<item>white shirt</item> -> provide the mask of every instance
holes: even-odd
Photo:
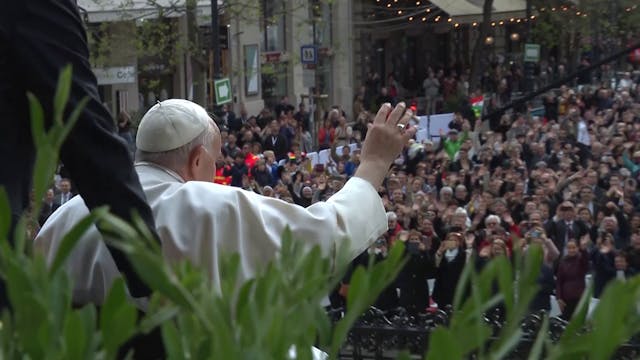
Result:
[[[295,239],[314,245],[319,245],[326,256],[336,257],[335,253],[344,237],[350,238],[349,256],[355,258],[388,229],[384,206],[374,187],[365,180],[355,177],[351,178],[342,189],[325,202],[319,202],[306,208],[232,187],[206,182],[191,181],[185,183],[174,173],[154,165],[137,164],[136,168],[143,188],[154,215],[157,231],[160,237],[165,258],[173,260],[186,258],[206,269],[219,292],[220,275],[217,265],[222,253],[240,253],[240,277],[242,281],[251,278],[276,256],[281,247],[281,234],[288,224]],[[73,302],[80,304],[91,302],[101,304],[113,282],[120,275],[97,227],[91,227],[68,258],[66,268],[74,282]],[[35,240],[35,248],[44,253],[49,264],[53,261],[62,237],[89,212],[80,196],[76,196],[54,212],[44,225]]]
[[[578,122],[577,135],[577,141],[587,146],[590,146],[591,141],[587,125],[583,119],[582,119]]]

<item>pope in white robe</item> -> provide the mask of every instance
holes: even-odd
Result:
[[[387,229],[385,210],[376,188],[382,181],[390,164],[416,130],[403,128],[410,116],[409,111],[394,109],[385,104],[380,111],[364,144],[360,168],[342,189],[325,202],[319,202],[306,208],[237,188],[214,184],[215,161],[220,155],[221,142],[219,130],[203,108],[186,100],[171,99],[160,103],[151,108],[141,121],[136,142],[138,149],[136,168],[143,188],[153,212],[164,255],[169,260],[186,259],[207,270],[215,287],[219,282],[218,260],[222,253],[240,253],[240,281],[251,278],[276,256],[281,246],[281,235],[286,226],[290,226],[294,239],[320,246],[325,256],[336,256],[335,252],[345,238],[349,239],[349,256],[354,257],[369,247],[371,243]],[[120,274],[96,227],[90,227],[68,259],[66,267],[74,283],[73,301],[77,304],[94,303],[101,304],[113,282]],[[35,241],[35,248],[44,253],[49,263],[53,260],[63,236],[89,212],[80,196],[76,196],[57,210],[45,223]]]

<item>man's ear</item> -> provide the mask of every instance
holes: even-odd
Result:
[[[202,146],[198,146],[192,150],[189,155],[187,163],[187,176],[192,179],[194,178],[197,173],[197,169],[201,166],[203,160],[203,153],[207,150]],[[188,178],[184,180],[189,180]]]

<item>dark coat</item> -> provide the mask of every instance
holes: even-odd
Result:
[[[28,205],[35,152],[31,135],[29,109],[26,93],[31,92],[43,104],[46,128],[52,124],[53,102],[59,72],[67,64],[73,65],[72,84],[67,105],[67,113],[76,108],[83,98],[88,98],[78,121],[62,146],[60,157],[88,207],[92,209],[109,204],[112,214],[131,222],[133,207],[155,235],[154,220],[131,160],[129,149],[125,143],[118,135],[111,115],[103,105],[99,95],[95,76],[90,67],[86,32],[76,2],[72,0],[49,1],[37,0],[28,2],[20,1],[4,2],[0,17],[0,162],[4,168],[0,172],[0,185],[6,187],[14,222]],[[150,292],[137,275],[126,256],[120,251],[107,244],[118,268],[127,280],[127,286],[130,294],[135,297],[149,296]]]
[[[538,291],[531,302],[530,306],[530,310],[533,311],[544,310],[549,311],[551,308],[550,297],[553,293],[556,286],[553,269],[549,265],[542,264],[538,278],[537,283],[539,287]]]
[[[593,272],[594,290],[593,297],[599,298],[608,282],[615,278],[616,274],[615,261],[615,255],[613,251],[606,253],[601,252],[596,248],[591,251],[591,260],[593,268]]]
[[[580,251],[579,255],[572,257],[565,256],[560,262],[556,274],[556,296],[557,298],[566,302],[573,301],[578,301],[585,289],[585,276],[589,269],[589,254],[585,251]]]
[[[566,224],[564,220],[560,220],[552,222],[547,230],[547,236],[550,237],[560,252],[562,253],[565,247],[566,238],[566,233],[567,229]],[[584,235],[589,233],[589,226],[581,220],[576,219],[572,221],[571,230],[574,239],[578,240]]]
[[[427,281],[428,274],[432,271],[434,264],[431,254],[427,251],[410,251],[408,243],[405,249],[405,255],[407,258],[407,262],[399,274],[396,282],[397,286],[400,290],[400,296],[399,301],[401,306],[408,310],[408,312],[413,314],[426,311],[425,310],[429,305],[429,287]]]
[[[281,134],[275,135],[269,135],[264,139],[263,144],[263,150],[271,150],[274,152],[275,156],[278,161],[286,158],[288,150],[289,150],[287,140],[285,136]]]
[[[440,308],[453,303],[456,288],[466,262],[466,254],[463,248],[459,248],[459,251],[456,257],[449,263],[444,256],[440,263],[440,264],[436,271],[434,290],[432,296]]]

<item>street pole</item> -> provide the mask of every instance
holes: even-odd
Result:
[[[524,62],[525,82],[525,88],[527,92],[533,91],[535,87],[534,88],[535,74],[535,64],[530,62]],[[532,0],[526,0],[526,20],[524,42],[523,40],[524,45],[523,52],[526,48],[526,44],[530,42],[531,36],[531,25],[532,21],[531,17],[532,13]]]
[[[211,47],[213,62],[211,71],[210,90],[212,94],[213,104],[214,102],[213,109],[214,114],[218,115],[221,110],[221,106],[218,106],[215,94],[215,80],[220,79],[222,74],[221,73],[220,38],[219,24],[218,7],[218,0],[211,0],[211,27],[212,25],[211,34]]]

